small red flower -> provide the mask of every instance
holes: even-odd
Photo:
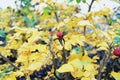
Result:
[[[114,48],[113,54],[116,56],[120,56],[120,48],[116,48],[115,50]]]
[[[59,39],[63,37],[63,32],[57,32],[57,34],[56,34]]]

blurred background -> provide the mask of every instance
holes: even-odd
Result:
[[[96,11],[102,8],[107,7],[108,7],[112,10],[116,7],[118,7],[120,2],[119,0],[96,0],[99,2],[95,2],[92,7],[92,11]],[[0,0],[0,8],[2,9],[6,9],[8,7],[16,8],[15,0]],[[79,4],[81,8],[81,12],[84,13],[88,12],[87,11],[88,6],[87,4],[81,3]],[[53,0],[56,1],[59,3],[63,3],[69,1],[67,0]],[[44,5],[40,5],[35,8],[43,8]],[[76,5],[76,1],[75,1],[71,3],[72,5]],[[91,1],[92,0],[87,0],[87,3],[89,4]],[[37,0],[32,0],[35,1],[39,1]],[[114,1],[119,1],[119,3],[117,2]],[[18,2],[18,4],[19,4],[19,3]]]

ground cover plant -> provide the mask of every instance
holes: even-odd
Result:
[[[4,10],[0,9],[0,80],[120,80],[120,12],[119,14],[120,7],[115,7],[115,11],[111,11],[107,6],[97,11],[91,11],[92,6],[96,1],[96,3],[100,0],[93,0],[89,3],[87,3],[87,0],[69,0],[65,3],[60,4],[55,1],[49,0],[16,0],[15,3],[17,7],[14,9],[10,7]],[[83,3],[88,5],[88,11],[86,14],[82,14],[78,3]],[[42,9],[35,8],[38,7],[43,4],[47,5]],[[74,5],[70,5],[73,1],[77,3]],[[115,2],[120,1],[118,0],[114,0]]]

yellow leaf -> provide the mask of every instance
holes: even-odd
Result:
[[[21,76],[19,77],[24,76],[24,73],[20,71],[16,71],[14,74],[16,75],[14,76]]]
[[[32,71],[39,70],[43,64],[44,63],[38,62],[36,62],[32,64],[26,69]]]
[[[78,24],[80,26],[84,26],[82,27],[86,26],[90,28],[95,29],[95,27],[91,24],[89,20],[81,20],[83,21],[79,21]]]
[[[10,76],[6,76],[1,80],[16,80],[16,76],[13,74],[8,75]]]
[[[71,61],[75,59],[81,59],[82,55],[83,54],[76,54],[76,51],[74,50],[70,53],[69,60],[70,61]]]
[[[28,56],[26,55],[19,55],[16,62],[23,62],[23,63],[27,61],[28,61]]]
[[[84,41],[85,41],[85,37],[83,36],[74,34],[74,35],[71,36],[70,43],[73,45],[80,44],[78,45],[84,46],[83,40]]]
[[[38,44],[40,45],[36,45],[32,46],[30,50],[33,51],[38,50],[39,52],[43,52],[47,51],[47,47],[48,46],[44,45]]]
[[[68,72],[73,72],[74,70],[73,66],[70,64],[64,64],[58,69],[56,70],[61,73]]]
[[[82,20],[84,21],[80,21],[78,24],[78,25],[83,26],[91,26],[92,24],[87,20]]]
[[[81,59],[81,61],[90,63],[91,61],[92,63],[92,59],[86,55],[87,56],[82,56]]]
[[[89,77],[90,76],[90,72],[89,71],[85,71],[83,74],[84,77]]]
[[[93,73],[95,69],[93,65],[94,64],[86,64],[84,67],[86,71],[93,71]],[[88,66],[89,66],[89,67],[88,68]]]
[[[72,47],[70,41],[66,41],[68,42],[65,42],[65,49],[67,50],[71,50]]]
[[[101,47],[96,50],[98,51],[104,50],[108,52],[110,51],[105,47]]]
[[[39,59],[41,55],[40,53],[32,53],[34,54],[30,54],[29,59],[31,61],[35,60],[39,60]]]
[[[83,64],[79,59],[75,59],[69,62],[69,64],[70,64],[75,68],[81,69],[82,71],[83,65]]]
[[[109,48],[108,44],[106,42],[102,42],[97,45],[99,48],[100,46],[104,47]]]
[[[35,29],[33,31],[29,30],[28,32],[32,32],[32,36],[28,39],[28,42],[32,44],[35,40],[39,38],[42,32],[41,33],[39,32]]]
[[[77,69],[73,72],[71,72],[71,75],[75,78],[82,77],[84,72],[80,71],[82,70]]]
[[[120,80],[120,72],[116,72],[112,71],[111,74],[115,79],[116,80]]]
[[[90,80],[92,79],[84,77],[80,80]]]

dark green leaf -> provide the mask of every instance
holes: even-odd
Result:
[[[86,3],[86,0],[82,0],[83,3]]]

